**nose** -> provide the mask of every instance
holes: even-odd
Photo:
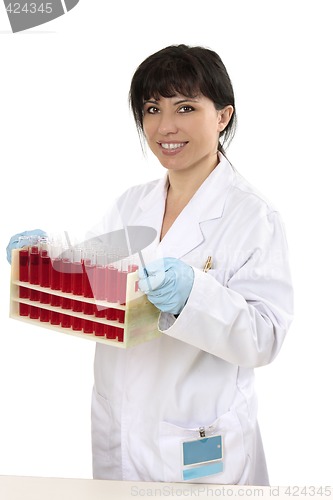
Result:
[[[174,133],[177,133],[178,129],[176,121],[174,116],[172,113],[164,112],[160,113],[160,118],[159,122],[158,131],[161,135],[166,135]]]

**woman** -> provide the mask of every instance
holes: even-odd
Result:
[[[121,224],[151,226],[157,230],[158,237],[152,246],[152,253],[166,258],[153,260],[140,273],[140,287],[161,311],[159,326],[162,336],[152,341],[127,350],[97,345],[95,363],[95,385],[93,393],[92,422],[94,478],[178,482],[188,478],[206,483],[268,485],[268,478],[257,420],[257,405],[254,390],[254,368],[270,363],[279,351],[291,320],[292,308],[292,290],[287,259],[286,241],[279,214],[235,171],[226,158],[222,144],[234,134],[235,108],[232,86],[225,67],[217,54],[205,48],[180,45],[165,48],[147,58],[134,73],[130,91],[130,102],[138,130],[167,172],[163,179],[132,188],[119,199],[117,210]],[[204,436],[220,436],[223,450],[219,469],[210,468],[209,455],[204,466],[192,467],[183,463],[184,442],[199,441]],[[106,216],[102,232],[113,230],[114,216]],[[212,269],[203,272],[207,257],[212,257]]]
[[[180,45],[165,48],[144,60],[133,76],[130,92],[130,103],[138,129],[151,150],[166,170],[165,178],[129,189],[106,216],[99,230],[103,234],[127,225],[150,226],[156,230],[158,237],[143,253],[146,266],[139,271],[139,286],[160,310],[159,325],[161,337],[129,349],[120,349],[100,344],[96,344],[95,381],[92,400],[92,438],[94,477],[100,479],[177,482],[187,480],[203,483],[268,485],[268,475],[257,420],[257,405],[254,387],[254,369],[271,362],[278,354],[291,320],[292,310],[292,289],[287,258],[287,245],[279,213],[238,174],[226,158],[223,145],[233,137],[236,116],[233,89],[227,72],[217,53],[205,48]]]

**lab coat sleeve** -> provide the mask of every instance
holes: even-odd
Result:
[[[211,274],[195,269],[195,277],[193,287],[186,305],[177,319],[169,314],[162,313],[160,317],[159,328],[164,333],[221,358],[230,363],[246,367],[256,367],[270,363],[279,352],[292,318],[293,306],[293,294],[287,255],[287,246],[283,226],[278,213],[274,212],[258,221],[248,234],[244,247],[249,249],[248,258],[240,264],[223,286],[219,280],[218,270]]]

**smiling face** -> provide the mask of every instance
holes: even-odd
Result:
[[[201,94],[192,98],[177,94],[169,98],[161,97],[157,99],[151,98],[144,102],[143,111],[143,128],[146,140],[151,150],[165,168],[172,170],[182,170],[212,165],[216,166],[218,161],[217,156],[218,141],[220,132],[225,128],[232,114],[232,105],[217,111],[213,102]]]

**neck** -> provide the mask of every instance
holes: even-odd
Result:
[[[180,200],[185,199],[189,201],[202,184],[219,163],[219,157],[214,155],[204,165],[200,162],[195,169],[174,170],[170,170],[168,174],[169,182],[169,196],[171,193],[173,197]]]

